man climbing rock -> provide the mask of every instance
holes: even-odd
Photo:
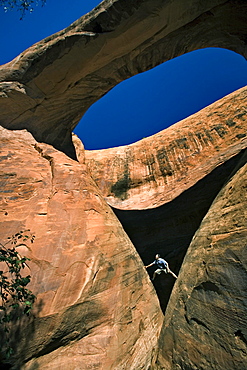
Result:
[[[168,273],[170,273],[176,280],[177,278],[177,276],[171,271],[169,267],[168,262],[161,258],[159,254],[156,254],[155,259],[155,261],[150,264],[144,267],[147,268],[153,265],[157,265],[158,268],[155,270],[153,275],[152,279],[153,281],[158,273],[158,275],[161,274],[163,272],[167,274]]]

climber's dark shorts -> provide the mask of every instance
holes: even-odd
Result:
[[[156,275],[157,274],[161,274],[163,272],[167,274],[168,272],[167,268],[163,269],[159,269],[155,270]]]

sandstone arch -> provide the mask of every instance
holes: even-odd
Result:
[[[218,46],[228,48],[246,56],[246,2],[238,0],[183,1],[139,0],[108,0],[66,29],[40,42],[0,69],[1,86],[0,115],[1,173],[1,218],[0,239],[20,228],[31,228],[36,235],[36,243],[26,253],[31,257],[32,287],[38,297],[35,316],[31,322],[22,322],[22,329],[15,334],[16,356],[12,362],[13,368],[27,370],[36,368],[57,369],[92,368],[118,370],[196,368],[207,370],[212,367],[222,370],[246,367],[246,316],[242,314],[246,306],[246,284],[238,284],[239,271],[243,283],[246,276],[246,259],[245,248],[246,234],[245,215],[246,149],[246,87],[209,107],[191,120],[190,127],[195,131],[199,129],[197,159],[188,172],[189,180],[180,186],[181,170],[173,183],[175,191],[170,190],[165,197],[160,186],[156,197],[143,197],[144,208],[164,207],[174,198],[175,202],[189,190],[193,201],[194,188],[201,180],[214,178],[215,170],[224,175],[223,182],[211,187],[218,196],[209,209],[190,246],[164,320],[156,295],[141,261],[132,244],[104,198],[108,194],[100,183],[96,186],[97,176],[102,168],[89,164],[91,154],[86,152],[86,166],[82,144],[75,138],[73,147],[71,139],[71,131],[87,108],[118,82],[173,57],[194,49],[209,46]],[[139,201],[132,189],[145,189],[146,184],[139,180],[129,189],[131,171],[126,171],[123,181],[103,177],[113,191],[112,199],[122,209],[134,209],[125,194],[133,196],[133,204]],[[189,168],[189,156],[184,153],[192,147],[185,138],[186,122],[181,122],[171,132],[177,145],[172,147],[178,152],[177,164],[183,159]],[[197,120],[220,121],[209,136],[202,132],[203,124]],[[160,172],[171,180],[172,173],[162,149]],[[203,343],[211,334],[210,353]],[[220,319],[219,310],[222,306],[227,325]],[[147,168],[154,168],[152,160],[147,162]],[[154,181],[152,176],[148,180],[152,189]],[[213,163],[206,158],[212,154],[214,159]],[[229,302],[230,315],[225,313]],[[197,178],[191,176],[195,167]],[[79,161],[74,161],[75,156],[75,147]],[[201,309],[195,309],[199,300]],[[162,138],[168,142],[166,134]],[[239,359],[234,365],[234,357]],[[89,173],[90,168],[95,181]]]
[[[151,68],[165,61],[192,50],[205,47],[214,46],[227,48],[246,56],[246,2],[242,0],[211,0],[206,2],[201,0],[180,1],[144,0],[136,1],[134,6],[130,0],[106,0],[92,11],[75,22],[66,29],[51,36],[32,46],[11,62],[1,67],[0,74],[0,87],[1,91],[0,108],[1,113],[0,124],[8,129],[28,129],[38,141],[49,143],[75,159],[75,153],[71,140],[71,132],[89,106],[122,80]]]

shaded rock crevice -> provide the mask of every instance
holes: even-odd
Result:
[[[193,238],[185,257],[181,268],[178,282],[175,286],[168,305],[163,326],[160,337],[159,354],[156,364],[159,370],[164,368],[175,369],[175,364],[179,364],[183,368],[193,369],[199,366],[202,370],[210,368],[239,370],[246,368],[246,361],[247,349],[245,341],[247,329],[246,314],[246,291],[247,271],[246,238],[246,176],[247,150],[239,158],[235,168],[216,197]]]
[[[113,208],[115,213],[143,261],[144,265],[146,265],[153,261],[156,253],[159,253],[168,261],[172,271],[178,276],[185,255],[190,244],[203,219],[220,190],[228,180],[238,169],[238,164],[246,151],[241,151],[240,153],[215,169],[193,186],[172,201],[160,207],[148,210],[121,210]],[[154,283],[160,302],[163,312],[165,312],[174,283],[174,278],[168,275],[161,275],[156,277]],[[153,270],[150,267],[149,273],[152,277]]]

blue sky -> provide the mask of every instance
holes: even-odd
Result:
[[[88,110],[75,130],[87,149],[98,149],[129,144],[155,133],[188,116],[235,90],[247,84],[247,62],[242,56],[227,50],[215,48],[209,48],[192,52],[165,63],[149,71],[131,78],[118,85]],[[17,11],[6,12],[0,7],[0,65],[11,60],[21,52],[36,42],[68,26],[75,20],[95,7],[100,2],[96,0],[74,0],[70,2],[63,0],[47,0],[47,4],[43,7],[37,6],[32,14],[27,14],[21,22]],[[70,8],[68,4],[74,4]]]

